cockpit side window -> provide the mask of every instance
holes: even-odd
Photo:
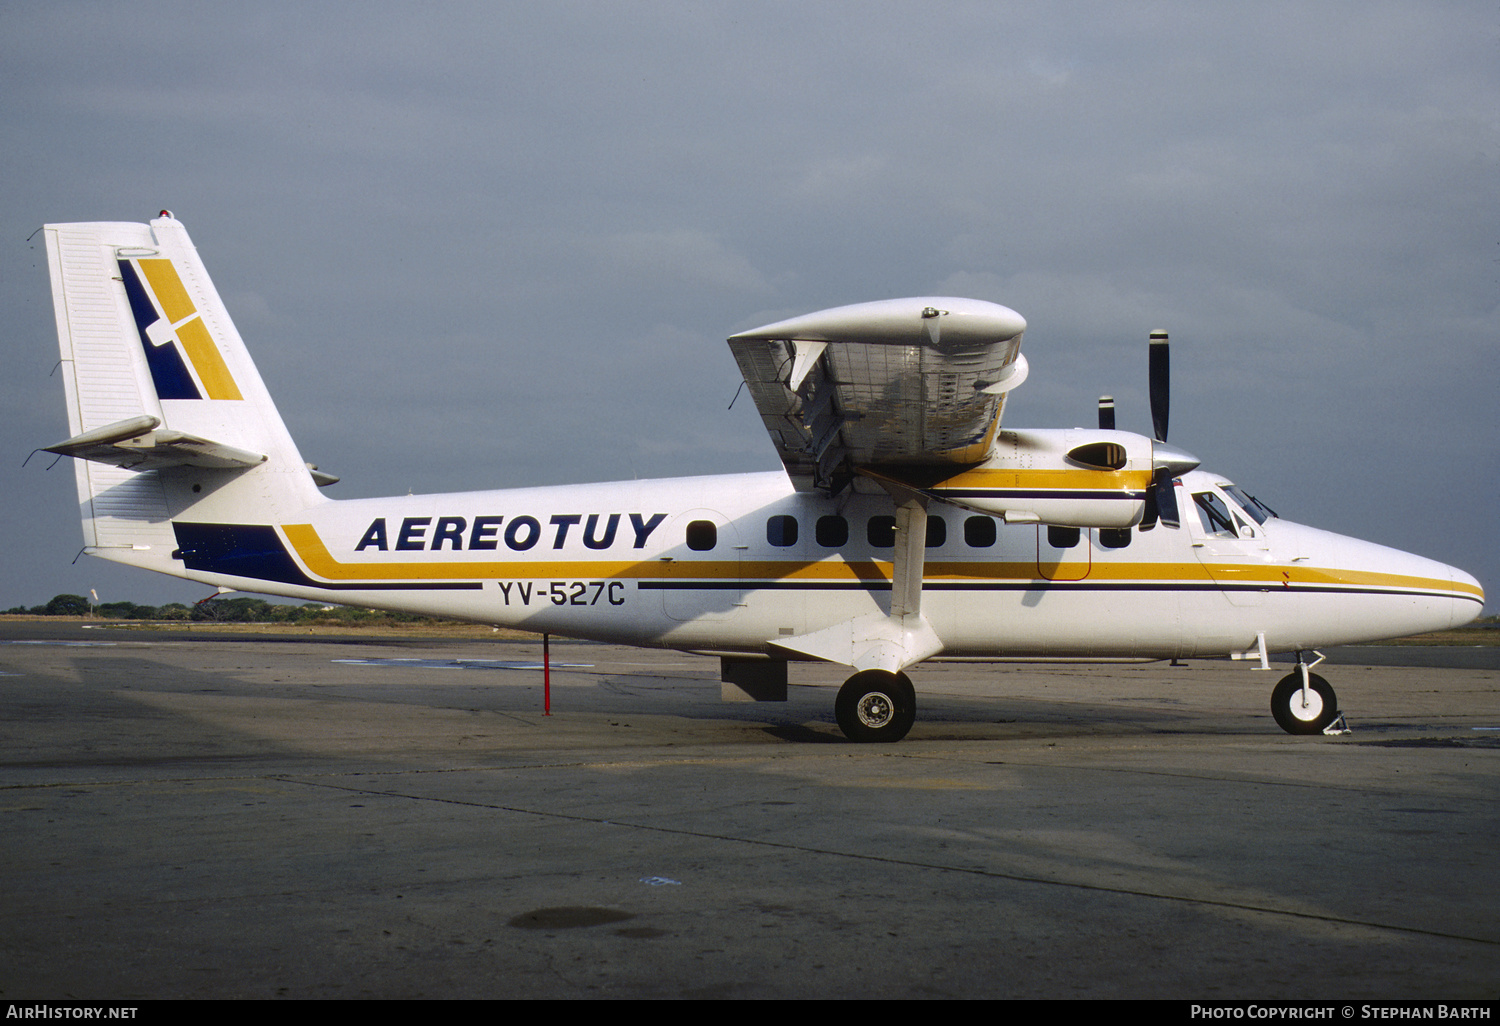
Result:
[[[1223,533],[1237,535],[1232,516],[1223,500],[1214,492],[1197,492],[1193,497],[1206,533],[1211,534]]]

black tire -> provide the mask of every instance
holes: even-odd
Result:
[[[835,704],[836,719],[842,731],[849,740],[857,742],[896,742],[905,737],[915,721],[915,694],[910,680],[905,674],[879,670],[867,670],[854,674],[841,688]]]
[[[1336,693],[1325,679],[1315,673],[1309,673],[1309,686],[1311,693],[1308,704],[1305,708],[1302,701],[1302,676],[1300,671],[1294,671],[1280,680],[1273,691],[1271,702],[1271,710],[1278,725],[1288,733],[1296,735],[1319,734],[1339,716]]]

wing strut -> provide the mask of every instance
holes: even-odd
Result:
[[[874,669],[898,672],[940,653],[944,644],[920,609],[924,575],[928,497],[892,481],[877,478],[895,500],[895,530],[889,612],[869,614],[804,635],[770,639],[769,646],[832,662],[848,665],[860,671]]]
[[[925,560],[927,514],[926,497],[910,490],[888,485],[896,502],[895,527],[895,546],[893,555],[890,618],[899,621],[910,617],[921,618],[920,610]]]

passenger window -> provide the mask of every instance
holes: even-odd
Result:
[[[942,546],[946,541],[946,523],[941,517],[929,515],[926,522],[926,532],[925,545],[930,548]]]
[[[1064,527],[1049,525],[1047,529],[1048,544],[1054,548],[1072,548],[1079,544],[1081,537],[1081,530],[1076,527]]]
[[[815,523],[815,538],[818,544],[825,547],[840,547],[848,542],[848,523],[845,517],[834,515],[820,517]]]
[[[771,545],[781,547],[788,547],[796,544],[798,536],[798,524],[795,517],[788,515],[771,516],[767,522],[767,540]]]
[[[966,518],[964,525],[965,543],[972,547],[979,548],[993,547],[997,539],[996,521],[991,517],[977,515]]]
[[[1130,544],[1132,533],[1130,529],[1101,529],[1097,532],[1100,545],[1104,548],[1117,549],[1126,547]]]
[[[870,518],[867,525],[867,540],[873,548],[892,548],[894,544],[895,518],[891,516],[878,516]],[[926,547],[938,547],[946,542],[946,523],[941,517],[929,516],[927,520],[925,543]]]
[[[688,523],[686,530],[686,542],[689,549],[696,551],[705,551],[712,550],[717,544],[717,525],[711,521],[698,520]]]

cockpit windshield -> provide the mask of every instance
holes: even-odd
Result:
[[[1264,524],[1267,519],[1278,516],[1274,511],[1254,497],[1243,491],[1239,487],[1225,484],[1221,486],[1226,494],[1239,504],[1249,516],[1256,520],[1257,524]]]

